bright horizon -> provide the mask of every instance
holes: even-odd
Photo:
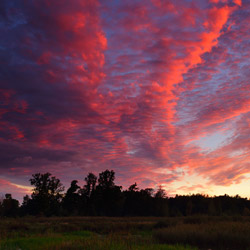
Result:
[[[77,179],[82,186],[87,173],[92,172],[97,175],[107,169],[116,171],[116,183],[125,189],[136,182],[139,188],[157,188],[161,185],[168,195],[201,193],[211,195],[237,195],[250,198],[250,60],[250,43],[250,0],[196,0],[100,1],[96,0],[46,1],[2,0],[0,6],[0,105],[0,194],[10,193],[21,201],[23,196],[30,193],[29,180],[32,174],[50,172],[68,188],[71,180]]]

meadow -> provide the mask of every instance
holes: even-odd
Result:
[[[191,217],[91,217],[30,217],[8,218],[1,218],[0,225],[0,249],[17,249],[21,250],[52,249],[105,249],[109,250],[130,249],[145,249],[152,250],[156,249],[175,250],[190,250],[207,249],[218,250],[222,249],[235,250],[250,250],[250,216],[239,216],[235,217],[223,216],[219,217],[213,216],[193,216]]]

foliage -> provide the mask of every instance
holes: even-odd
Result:
[[[62,194],[64,188],[60,180],[53,176],[49,173],[42,174],[38,172],[37,174],[33,174],[30,180],[30,184],[34,186],[33,192],[30,199],[26,195],[23,205],[23,210],[22,208],[23,213],[26,213],[34,215],[37,214],[45,215],[49,216],[58,214],[60,209],[60,203],[62,198]]]
[[[0,214],[1,216],[14,217],[18,215],[19,211],[19,202],[17,200],[13,199],[11,194],[6,194],[4,199],[0,202]]]
[[[80,186],[77,185],[78,181],[77,180],[73,180],[71,183],[71,185],[67,191],[63,200],[62,205],[62,206],[65,210],[67,214],[72,214],[77,215],[78,213],[79,205],[81,201],[80,198],[78,191],[80,190]]]
[[[84,190],[86,190],[85,194],[89,197],[90,197],[92,193],[96,188],[97,177],[92,173],[89,173],[87,177],[85,179],[86,185],[84,186]]]
[[[172,217],[179,216],[202,215],[220,216],[223,215],[235,216],[233,215],[250,215],[250,200],[239,196],[231,197],[227,195],[212,197],[199,194],[177,196],[173,197],[167,197],[165,190],[160,186],[156,192],[151,188],[139,189],[136,183],[132,184],[127,190],[122,190],[122,187],[115,184],[115,171],[107,169],[99,174],[98,178],[93,173],[89,173],[84,179],[86,184],[80,188],[77,180],[73,180],[65,194],[62,193],[64,188],[60,180],[49,173],[43,174],[39,173],[32,175],[30,182],[34,187],[31,197],[26,195],[23,200],[21,207],[18,207],[18,202],[10,197],[7,193],[7,197],[0,202],[0,216],[35,215],[43,215],[48,216],[58,215],[71,216],[69,215],[80,216],[168,216]]]

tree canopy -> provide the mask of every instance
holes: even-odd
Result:
[[[78,180],[73,180],[65,193],[63,193],[64,187],[60,180],[49,173],[37,173],[32,175],[30,182],[34,187],[31,196],[25,195],[21,207],[17,200],[13,199],[11,194],[6,194],[0,201],[0,216],[37,215],[51,216],[60,215],[67,216],[71,215],[98,216],[185,216],[199,214],[203,214],[215,216],[218,215],[250,215],[250,200],[239,196],[231,197],[227,195],[211,197],[199,194],[187,195],[177,195],[174,197],[167,197],[166,192],[160,185],[156,191],[151,188],[140,189],[135,182],[127,190],[123,190],[122,187],[115,184],[115,171],[107,169],[99,174],[99,177],[90,172],[84,179],[85,183],[82,187],[78,184]]]

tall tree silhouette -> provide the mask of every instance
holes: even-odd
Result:
[[[160,185],[154,196],[156,198],[165,198],[166,197],[166,193],[164,189],[163,189],[161,185]]]
[[[104,170],[106,171],[102,172],[99,174],[98,185],[100,187],[103,189],[107,189],[112,188],[115,184],[114,185],[115,176],[115,172],[113,170],[109,171],[110,170]]]
[[[161,187],[163,186],[159,186],[159,187],[154,196],[154,206],[153,210],[155,215],[158,216],[165,216],[169,214],[168,203],[168,201],[167,196],[165,190]]]
[[[98,185],[94,193],[95,206],[98,214],[101,215],[105,215],[109,216],[114,215],[121,215],[122,211],[123,201],[123,196],[121,190],[122,186],[116,186],[114,182],[115,178],[115,172],[112,170],[104,170],[106,171],[100,173],[99,176],[98,181]]]
[[[125,199],[124,207],[123,208],[123,215],[130,216],[139,215],[140,211],[138,210],[140,209],[139,206],[140,201],[139,198],[140,198],[139,189],[137,185],[137,183],[135,183],[129,186],[128,190],[124,191]]]
[[[78,181],[77,180],[73,180],[71,183],[71,185],[67,191],[66,194],[63,199],[63,208],[66,210],[67,214],[73,215],[77,215],[79,214],[80,204],[80,196],[78,192],[80,190],[80,186],[77,185]]]
[[[87,196],[90,197],[92,192],[95,190],[96,186],[97,178],[94,174],[90,172],[86,178],[85,176],[85,180],[86,184],[84,186],[86,193]]]
[[[33,207],[32,211],[33,209],[34,214],[41,213],[39,214],[52,215],[58,213],[59,209],[60,203],[62,196],[61,192],[63,192],[64,188],[64,187],[60,181],[60,180],[53,176],[52,177],[50,173],[40,174],[42,173],[36,173],[38,174],[33,174],[31,180],[30,178],[30,182],[34,187],[33,192],[31,196],[32,198],[29,204]]]
[[[97,178],[94,174],[90,172],[85,179],[84,178],[86,184],[84,185],[82,189],[79,190],[80,196],[81,194],[81,207],[80,212],[81,210],[81,215],[96,215],[95,200],[93,200],[97,197],[93,195],[95,192],[96,188]]]

